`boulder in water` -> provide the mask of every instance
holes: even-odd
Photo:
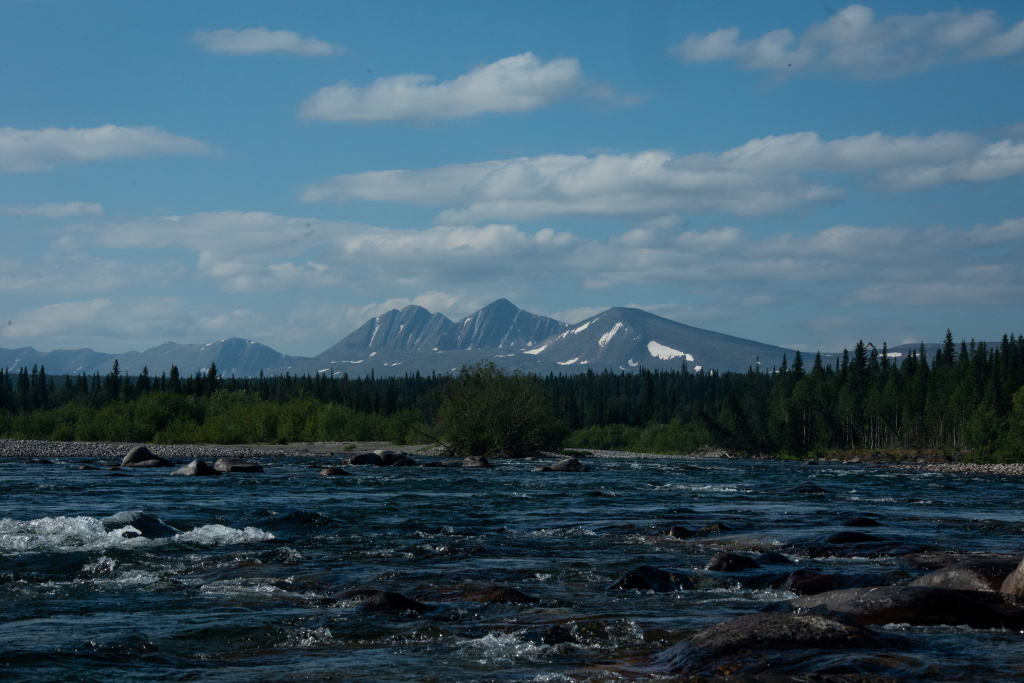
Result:
[[[788,590],[799,595],[813,595],[842,589],[884,585],[884,581],[882,577],[865,574],[844,574],[821,572],[810,569],[800,569],[791,573],[782,584],[781,588]]]
[[[848,521],[843,522],[843,526],[852,527],[878,527],[883,525],[873,518],[862,516],[857,516],[846,520]]]
[[[342,476],[349,475],[351,474],[342,468],[338,467],[327,467],[320,470],[319,474],[325,476]]]
[[[968,561],[935,570],[910,582],[910,586],[928,586],[961,590],[991,592],[1000,592],[1002,587],[1010,572],[1006,564],[1000,562]]]
[[[237,458],[220,458],[215,461],[213,468],[223,473],[261,473],[265,471],[261,465]]]
[[[170,473],[171,475],[190,476],[206,476],[219,475],[222,473],[206,464],[202,461],[197,459],[190,463]]]
[[[1013,572],[1008,575],[1002,583],[1000,589],[1001,593],[1017,596],[1024,596],[1024,561],[1022,561]]]
[[[1018,604],[1013,598],[999,594],[919,586],[882,586],[880,587],[843,589],[797,598],[788,603],[797,611],[832,615],[847,622],[860,625],[878,625],[894,623],[929,626],[942,625],[965,625],[974,628],[1021,628],[1024,624],[1024,606]]]
[[[380,455],[373,453],[359,453],[351,456],[344,461],[343,462],[344,465],[366,465],[383,466],[384,462]]]
[[[803,484],[790,489],[790,493],[807,494],[823,494],[827,493],[827,490],[819,486],[812,484]]]
[[[556,472],[586,472],[590,469],[587,467],[575,457],[569,457],[561,460],[551,465],[551,471]]]
[[[358,588],[345,591],[335,596],[339,600],[353,600],[359,602],[360,611],[367,613],[386,612],[406,612],[411,611],[421,614],[430,610],[429,606],[407,597],[397,592],[380,590],[368,588]]]
[[[697,676],[712,676],[744,674],[761,674],[794,662],[806,664],[805,659],[817,651],[832,652],[868,646],[882,639],[867,629],[820,615],[775,613],[757,613],[724,622],[700,632],[663,652],[654,659],[655,670],[674,675]],[[799,651],[812,651],[805,655]]]
[[[793,561],[781,553],[773,551],[768,551],[754,558],[760,565],[774,565],[793,564]]]
[[[445,601],[458,601],[501,604],[518,603],[528,604],[540,602],[537,598],[532,597],[514,588],[494,585],[470,588],[446,594],[441,599]]]
[[[493,467],[485,457],[481,456],[468,456],[462,460],[460,466],[466,468],[489,468]]]
[[[606,590],[652,590],[656,592],[668,592],[683,589],[693,589],[693,580],[684,575],[678,575],[647,565],[643,565],[629,571],[610,585]]]
[[[667,535],[676,538],[689,538],[695,536],[697,533],[681,526],[675,525],[668,530]]]
[[[730,552],[724,552],[714,555],[705,567],[705,570],[711,571],[730,572],[737,572],[749,569],[755,569],[761,566],[757,561],[750,557]]]
[[[121,463],[121,467],[170,467],[174,465],[171,462],[155,455],[145,446],[135,446],[124,458]]]
[[[105,530],[109,532],[128,527],[133,527],[141,535],[147,538],[167,538],[179,534],[179,530],[165,523],[158,516],[139,510],[120,512],[101,520]]]

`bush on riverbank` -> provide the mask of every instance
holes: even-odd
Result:
[[[418,411],[402,410],[388,416],[359,412],[345,406],[308,399],[297,399],[281,403],[265,400],[251,392],[220,390],[207,397],[194,397],[168,392],[154,392],[133,401],[116,401],[97,407],[83,401],[73,402],[50,410],[16,413],[0,412],[0,433],[4,438],[70,441],[105,441],[180,444],[225,444],[284,443],[298,441],[388,441],[396,444],[419,443],[424,439],[417,431],[426,429],[425,420]]]
[[[456,453],[463,456],[483,456],[501,454],[510,457],[524,457],[543,451],[559,450],[565,436],[565,429],[554,416],[549,397],[539,377],[518,372],[506,373],[491,362],[482,362],[471,366],[464,366],[456,377],[447,384],[438,412],[438,425],[443,443]]]

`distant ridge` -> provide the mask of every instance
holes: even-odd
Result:
[[[485,359],[505,368],[540,374],[567,374],[592,371],[635,372],[641,369],[742,372],[759,367],[767,372],[781,365],[783,356],[794,357],[792,350],[690,326],[635,308],[613,308],[573,325],[522,310],[503,298],[456,322],[417,305],[389,311],[368,320],[334,346],[311,358],[286,356],[261,343],[235,338],[204,344],[166,343],[142,352],[132,351],[121,354],[98,353],[88,349],[42,352],[30,348],[0,349],[0,365],[13,371],[44,364],[49,375],[108,373],[116,357],[122,373],[136,375],[145,367],[155,376],[168,371],[173,363],[183,375],[204,372],[214,363],[222,376],[249,377],[289,373],[299,375],[320,373],[381,376],[420,372],[444,374]]]

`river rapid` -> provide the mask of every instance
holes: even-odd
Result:
[[[853,575],[891,585],[905,584],[929,570],[911,559],[930,549],[1013,554],[1022,553],[1021,477],[988,474],[949,474],[851,464],[667,458],[582,458],[589,472],[533,472],[543,461],[495,460],[491,469],[345,466],[352,476],[322,477],[320,468],[341,464],[343,454],[264,455],[262,473],[196,477],[169,476],[168,468],[105,469],[109,459],[58,456],[43,462],[0,456],[0,679],[7,681],[485,681],[593,681],[656,680],[669,673],[658,667],[659,654],[705,628],[797,597],[770,577],[802,569]],[[855,673],[930,680],[998,680],[1024,677],[1024,637],[1019,630],[953,624],[922,626],[894,623],[872,626],[872,632],[899,637],[850,654],[822,651],[794,667],[825,674]],[[644,564],[687,577],[689,587],[678,590],[608,589],[617,579]],[[726,550],[754,558],[773,550],[794,563],[726,572],[704,569],[713,555]],[[873,519],[875,542],[823,552],[826,541],[854,518]],[[371,606],[362,587],[399,593],[422,608],[384,602]],[[493,592],[494,586],[518,589],[524,597]],[[667,534],[674,525],[694,535],[684,538]]]

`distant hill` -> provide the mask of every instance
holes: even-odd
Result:
[[[415,305],[373,317],[332,347],[311,358],[286,356],[258,342],[234,338],[206,344],[179,344],[169,342],[147,350],[110,354],[84,349],[41,352],[31,348],[0,349],[0,365],[16,373],[21,367],[44,366],[49,375],[108,373],[116,358],[123,373],[137,376],[145,366],[153,376],[168,371],[173,363],[183,375],[204,372],[215,362],[221,376],[254,377],[259,375],[332,373],[352,375],[400,375],[406,373],[454,373],[462,366],[486,359],[504,368],[547,375],[593,371],[634,372],[641,368],[678,371],[684,365],[691,371],[745,371],[753,367],[768,371],[780,366],[784,355],[792,362],[795,351],[690,326],[634,308],[611,308],[574,326],[520,309],[506,299],[500,299],[458,322]],[[898,360],[917,350],[920,345],[901,345],[890,348],[890,356]],[[941,345],[926,344],[929,362]],[[835,354],[822,354],[825,362],[835,363]],[[808,354],[805,363],[810,364],[814,354]]]
[[[791,350],[692,327],[637,309],[616,307],[573,326],[519,309],[503,298],[457,323],[417,306],[391,311],[371,319],[339,343],[314,358],[303,361],[296,359],[278,372],[366,375],[372,369],[377,376],[419,371],[424,374],[456,372],[462,365],[488,360],[507,369],[516,369],[539,374],[584,372],[589,369],[634,372],[640,367],[678,371],[685,363],[690,370],[744,371],[759,364],[766,369],[780,365],[784,354],[794,357]]]
[[[120,354],[99,353],[88,349],[41,352],[29,347],[14,350],[0,349],[0,365],[15,373],[22,367],[44,366],[48,375],[110,373],[115,358],[122,374],[138,375],[145,366],[153,376],[168,371],[173,363],[183,375],[205,372],[213,362],[223,376],[258,376],[261,370],[265,372],[287,365],[291,359],[265,345],[237,338],[207,344],[180,344],[169,342],[142,352],[132,351]]]

